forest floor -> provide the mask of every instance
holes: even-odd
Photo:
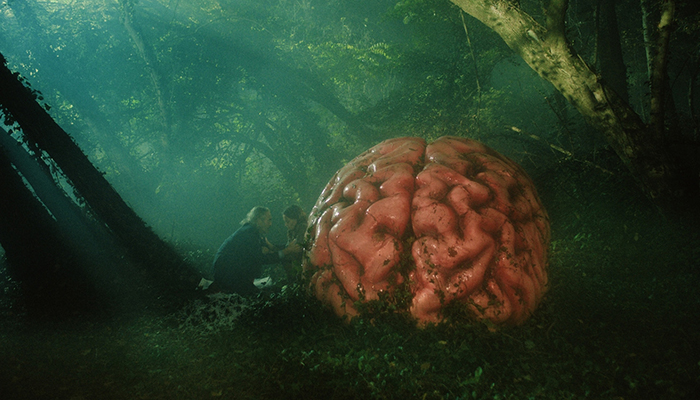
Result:
[[[234,297],[208,298],[203,296],[176,310],[153,306],[148,300],[129,311],[107,315],[79,314],[51,321],[29,317],[17,304],[18,290],[8,278],[2,282],[4,293],[0,307],[0,398],[6,399],[387,399],[700,399],[700,239],[697,227],[668,225],[647,206],[618,200],[619,193],[612,191],[589,202],[575,195],[576,204],[556,203],[551,210],[553,232],[549,292],[534,316],[522,326],[492,332],[482,324],[459,320],[419,330],[398,315],[384,314],[344,324],[292,285],[242,306]]]

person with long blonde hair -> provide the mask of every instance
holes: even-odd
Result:
[[[255,294],[258,290],[253,281],[261,276],[263,265],[277,263],[290,255],[301,251],[300,246],[294,241],[290,242],[286,247],[278,251],[269,248],[268,242],[265,236],[268,232],[272,224],[272,217],[269,209],[261,206],[255,206],[241,222],[241,226],[223,242],[215,256],[214,263],[214,282],[209,290],[220,291],[228,293],[237,293],[244,296]]]

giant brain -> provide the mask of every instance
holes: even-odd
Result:
[[[422,138],[407,137],[387,140],[361,154],[338,171],[322,192],[309,217],[309,245],[304,262],[310,290],[340,316],[355,317],[362,305],[374,300],[389,301],[404,299],[405,307],[420,324],[442,321],[447,306],[462,306],[476,319],[489,321],[496,325],[517,325],[526,320],[536,308],[547,288],[547,253],[550,235],[549,221],[531,180],[517,164],[479,142],[459,137],[442,137],[428,145]]]

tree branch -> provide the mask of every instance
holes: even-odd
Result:
[[[651,31],[649,26],[650,14],[649,0],[640,0],[640,7],[642,14],[642,34],[643,34],[647,68],[647,78],[651,81],[652,67],[652,63],[653,55],[652,57],[651,35]]]
[[[564,155],[569,159],[585,164],[591,167],[599,170],[609,175],[615,175],[613,172],[595,163],[588,160],[583,159],[579,159],[574,156],[574,153],[559,146],[552,144],[548,142],[544,139],[538,136],[524,131],[512,125],[511,129],[515,132],[520,133],[529,137],[535,140],[543,143],[550,148]]]
[[[460,14],[468,45],[470,50],[471,57],[474,64],[474,70],[477,89],[478,101],[476,113],[476,119],[477,130],[481,131],[480,130],[480,122],[479,118],[482,100],[482,94],[479,76],[478,70],[478,66],[477,62],[471,42],[467,26],[464,17],[464,13],[460,9]]]
[[[134,7],[133,0],[119,0],[122,10],[121,16],[123,24],[129,36],[132,40],[136,48],[139,55],[145,64],[154,89],[164,129],[164,133],[161,137],[161,143],[164,147],[168,145],[168,134],[170,133],[171,125],[170,116],[166,102],[163,86],[163,80],[157,68],[157,61],[155,56],[146,44],[140,31],[133,23],[133,19]]]
[[[612,90],[588,67],[586,63],[567,46],[562,46],[561,38],[553,41],[545,28],[520,8],[502,0],[450,0],[455,4],[490,28],[535,71],[544,79],[548,81],[578,110],[590,125],[604,133],[608,142],[635,178],[643,191],[668,215],[678,211],[678,201],[685,201],[684,206],[698,200],[700,193],[696,175],[679,164],[678,160],[650,135],[649,129],[634,110]],[[559,11],[558,15],[552,11],[551,17],[559,15],[559,23],[551,22],[555,26],[560,23],[561,11],[566,2],[553,0]]]
[[[547,32],[547,40],[554,42],[558,46],[566,46],[566,34],[565,30],[566,12],[568,8],[568,0],[549,0],[548,3],[544,9],[546,20],[545,20]]]
[[[668,48],[675,11],[675,0],[663,0],[661,7],[661,14],[660,21],[658,25],[658,36],[655,54],[652,61],[651,80],[650,121],[650,126],[654,134],[658,138],[662,138],[664,131],[664,111],[666,80],[666,69],[668,54]]]
[[[700,136],[700,118],[695,112],[696,106],[694,86],[695,88],[695,82],[698,77],[700,73],[700,68],[697,66],[691,74],[691,78],[688,85],[688,105],[691,118],[693,122],[694,128],[694,133],[693,137],[696,142]]]

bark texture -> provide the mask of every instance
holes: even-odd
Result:
[[[542,26],[513,2],[502,0],[450,0],[464,11],[480,21],[499,34],[509,47],[522,57],[524,61],[544,79],[548,81],[581,113],[588,123],[604,133],[609,143],[636,179],[644,192],[665,211],[671,211],[683,200],[689,203],[698,197],[698,179],[688,174],[657,140],[640,118],[623,99],[607,86],[569,46],[565,38],[563,19],[567,4],[565,0],[551,0],[546,10],[547,26]]]
[[[596,31],[597,37],[597,47],[596,62],[601,75],[607,83],[625,102],[629,102],[627,78],[627,72],[622,53],[621,39],[618,27],[617,16],[614,2],[603,0],[599,0],[597,10],[597,27]]]

